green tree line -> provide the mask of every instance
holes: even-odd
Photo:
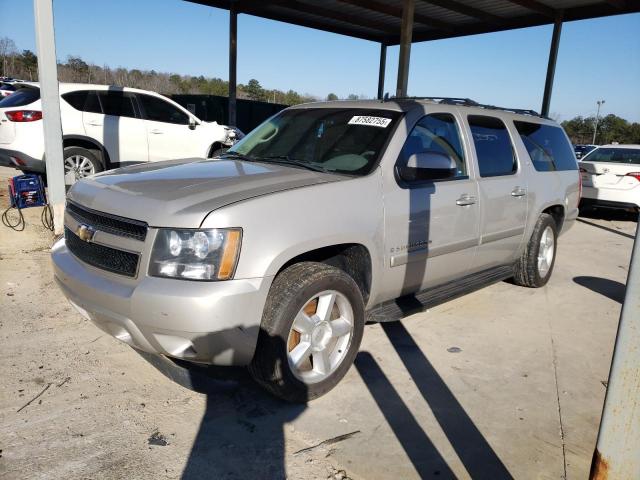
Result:
[[[597,126],[596,144],[607,144],[616,142],[622,144],[640,144],[640,123],[628,121],[613,114],[609,114],[599,119]],[[593,135],[596,122],[594,117],[586,117],[578,116],[572,119],[562,122],[562,125],[573,144],[591,144],[593,140]]]
[[[101,66],[86,62],[81,57],[68,56],[65,62],[58,62],[58,77],[61,82],[102,84],[138,88],[155,91],[166,95],[179,94],[202,94],[228,96],[229,90],[228,81],[216,77],[195,76],[136,69],[112,68],[106,65]],[[30,81],[38,81],[37,56],[30,50],[19,51],[14,41],[7,37],[0,37],[0,75]],[[237,89],[237,97],[247,99],[290,105],[319,100],[319,98],[307,93],[300,93],[293,90],[268,89],[263,87],[258,80],[252,79],[246,84],[238,84]],[[329,94],[330,100],[339,98],[334,94]],[[350,98],[359,96],[350,94]]]

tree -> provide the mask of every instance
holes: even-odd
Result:
[[[266,99],[265,92],[263,88],[260,84],[258,80],[254,79],[251,79],[246,86],[243,86],[243,91],[247,94],[248,98],[252,100],[261,101]]]
[[[358,100],[359,98],[359,96],[355,94],[349,94],[347,98],[349,100]]]
[[[615,142],[622,143],[640,143],[640,123],[631,123],[613,114],[609,114],[599,120],[597,130],[597,144],[603,144]],[[595,123],[595,117],[583,117],[579,116],[561,123],[563,127],[574,144],[587,144],[592,142],[593,134]]]
[[[22,68],[28,72],[29,80],[33,81],[37,72],[38,63],[37,61],[37,57],[32,51],[28,50],[23,50],[23,51],[19,58],[19,62]]]
[[[338,96],[337,95],[333,93],[329,93],[327,96],[327,101],[333,101],[338,100]]]
[[[0,40],[0,66],[2,69],[1,76],[8,76],[8,62],[16,55],[17,49],[15,42],[11,39],[7,37],[2,37]]]

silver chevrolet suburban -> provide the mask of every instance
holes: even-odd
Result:
[[[328,392],[347,373],[358,351],[366,321],[392,321],[509,277],[517,286],[540,287],[547,283],[554,267],[558,236],[572,225],[578,213],[580,182],[576,161],[568,137],[557,124],[530,111],[483,106],[466,99],[423,98],[307,104],[291,107],[270,118],[219,158],[178,160],[128,167],[99,174],[76,183],[69,192],[65,216],[65,235],[51,249],[56,282],[75,307],[107,333],[137,349],[202,364],[247,366],[255,379],[275,395],[291,401],[306,401]]]

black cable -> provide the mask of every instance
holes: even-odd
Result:
[[[41,215],[41,221],[44,227],[50,230],[50,231],[54,231],[53,213],[50,205],[46,204],[43,209]]]
[[[2,224],[16,231],[23,231],[25,227],[25,221],[21,209],[16,207],[11,206],[5,210],[2,215]],[[18,220],[16,223],[12,223],[8,215],[9,211],[14,208],[16,208],[18,215]]]

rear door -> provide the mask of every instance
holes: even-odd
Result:
[[[205,146],[201,143],[200,132],[195,128],[191,128],[189,115],[174,105],[158,97],[144,94],[137,94],[144,118],[149,148],[149,161],[155,161],[185,158],[200,157],[204,154]]]
[[[527,178],[517,159],[510,134],[504,122],[497,117],[481,115],[469,115],[467,119],[477,160],[479,175],[478,183],[482,208],[480,228],[481,239],[473,269],[477,271],[496,266],[505,265],[513,261],[523,238],[527,216]]]
[[[144,123],[140,116],[134,94],[129,92],[106,90],[98,90],[90,93],[83,112],[83,121],[86,134],[100,142],[108,152],[111,163],[121,166],[148,161],[148,149],[146,131]]]

